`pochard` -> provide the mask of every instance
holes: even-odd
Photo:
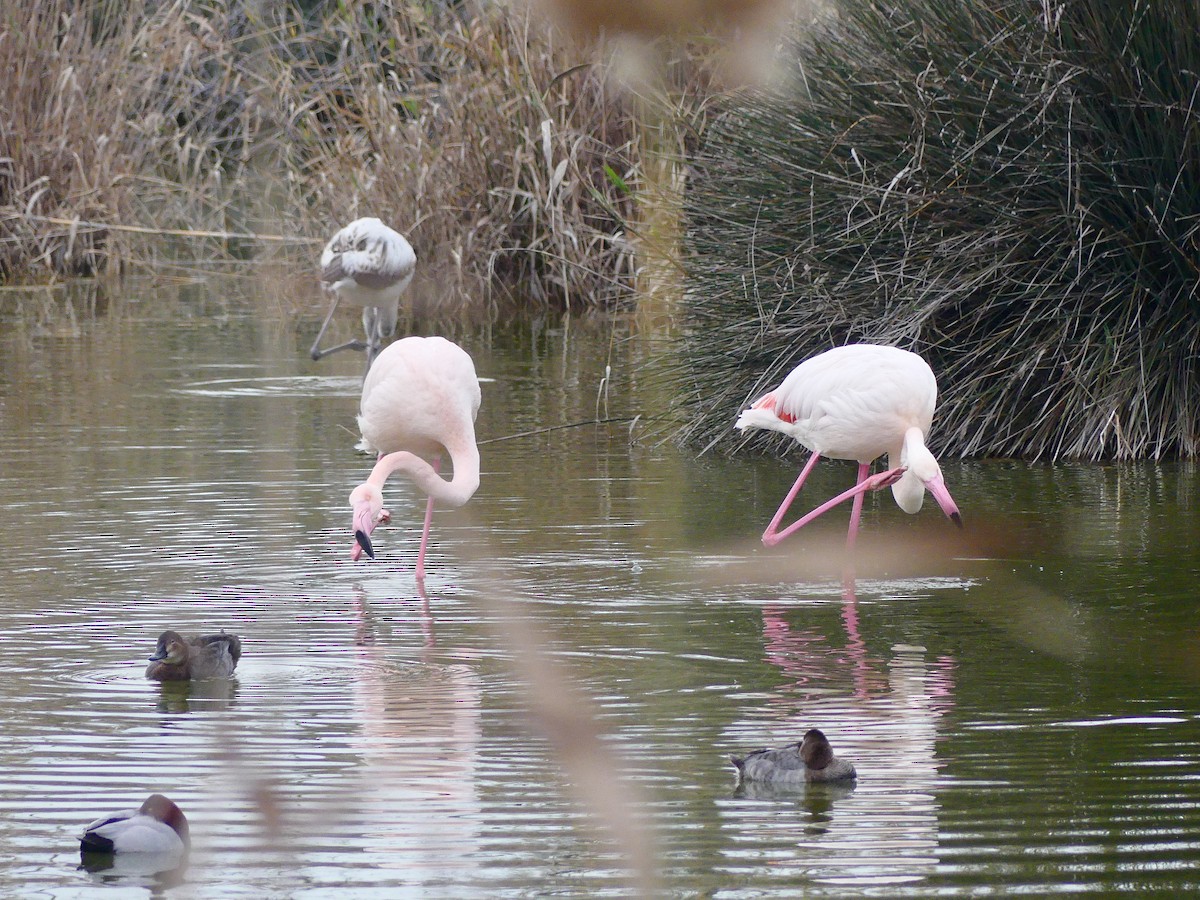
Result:
[[[755,751],[742,758],[730,757],[743,780],[782,783],[820,782],[845,782],[856,778],[855,768],[850,762],[835,756],[829,742],[823,732],[814,728],[806,732],[801,742],[776,749],[766,749]]]
[[[147,678],[164,681],[231,677],[241,654],[240,641],[237,636],[225,633],[197,636],[185,639],[175,631],[167,630],[158,637],[156,649],[145,672]]]
[[[139,808],[122,811],[97,820],[87,826],[80,838],[81,853],[182,853],[190,846],[189,827],[185,816],[178,806],[165,796],[157,793],[148,797]]]

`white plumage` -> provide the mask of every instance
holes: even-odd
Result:
[[[764,543],[772,545],[836,504],[855,497],[848,543],[854,544],[863,493],[890,485],[897,503],[909,514],[920,510],[925,490],[929,490],[948,517],[961,525],[959,510],[945,487],[938,462],[925,445],[937,401],[937,380],[927,363],[915,353],[891,346],[854,344],[832,349],[807,359],[795,368],[775,390],[766,394],[739,415],[734,427],[770,429],[788,434],[814,453],[763,536]],[[859,462],[857,485],[780,532],[777,527],[815,462],[822,456]],[[887,453],[889,471],[868,478],[869,463]]]
[[[407,337],[388,346],[379,356],[364,380],[358,422],[363,439],[359,447],[381,454],[369,478],[350,494],[356,543],[352,555],[356,560],[362,552],[375,555],[369,537],[375,526],[391,516],[383,507],[382,488],[391,472],[404,471],[429,498],[416,570],[418,578],[423,578],[425,552],[434,501],[453,507],[464,505],[479,486],[479,453],[475,442],[474,423],[482,397],[472,358],[454,343],[440,337]],[[448,481],[437,474],[441,455],[449,454],[453,465],[453,477]]]
[[[161,794],[153,794],[137,809],[126,810],[98,819],[87,826],[80,838],[81,851],[107,853],[181,853],[189,846],[189,830],[186,818],[177,805]]]
[[[322,284],[335,297],[310,352],[314,360],[344,349],[366,349],[368,356],[368,370],[380,351],[383,340],[394,333],[398,319],[400,298],[411,282],[416,264],[415,252],[407,240],[377,218],[360,218],[338,231],[327,244],[321,256]],[[362,308],[366,342],[355,340],[321,351],[319,345],[339,303],[344,300]]]

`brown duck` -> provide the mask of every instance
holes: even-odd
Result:
[[[836,757],[826,736],[818,729],[813,728],[806,732],[801,742],[776,749],[757,750],[743,757],[730,757],[738,770],[740,778],[746,781],[758,781],[780,783],[824,782],[845,782],[856,778],[855,768],[849,761]]]
[[[232,676],[241,654],[240,640],[237,636],[225,633],[214,634],[184,638],[177,632],[169,630],[163,632],[158,639],[156,649],[145,672],[147,678],[162,681],[189,680],[228,677]]]

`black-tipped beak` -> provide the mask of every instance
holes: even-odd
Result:
[[[159,661],[166,658],[167,653],[163,652],[157,652],[156,650],[155,654],[149,657],[147,661]]]
[[[355,530],[355,538],[357,543],[370,559],[374,559],[375,555],[372,544],[368,535],[364,530]]]
[[[959,529],[963,529],[963,522],[960,513],[956,511],[950,514],[950,518],[956,525]]]

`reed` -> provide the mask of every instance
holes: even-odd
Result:
[[[939,452],[968,456],[1115,458],[1193,456],[1200,447],[1200,106],[1200,6],[1189,0],[1047,4],[1037,0],[845,0],[839,18],[790,43],[787,84],[740,94],[713,119],[687,196],[687,326],[670,380],[681,398],[676,436],[700,446],[735,449],[745,442],[730,429],[739,407],[780,380],[799,360],[834,345],[858,340],[897,344],[922,352],[939,376],[941,398],[932,441]]]
[[[0,280],[30,280],[179,263],[208,267],[252,257],[312,266],[313,246],[356,215],[377,215],[408,235],[418,250],[423,273],[464,294],[488,285],[548,304],[606,305],[631,286],[635,266],[625,223],[634,217],[640,145],[628,97],[610,87],[603,67],[522,12],[486,2],[341,4],[174,3],[59,0],[12,0],[0,14],[0,67],[15,75],[0,84]]]

